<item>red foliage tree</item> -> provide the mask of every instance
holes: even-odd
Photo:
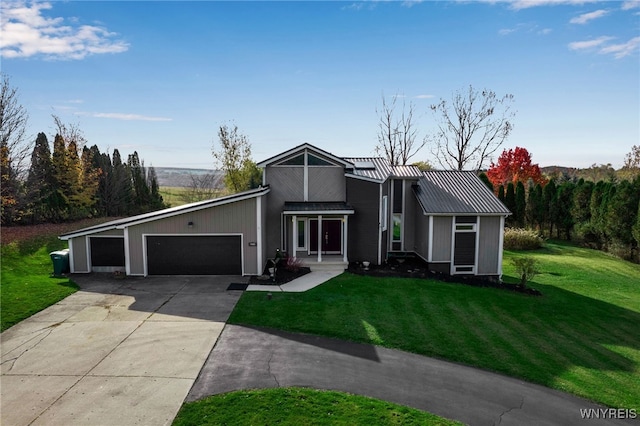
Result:
[[[510,181],[515,185],[518,181],[526,185],[530,179],[536,184],[544,185],[546,181],[541,172],[538,164],[532,164],[531,155],[525,148],[517,147],[514,149],[504,150],[498,159],[497,164],[492,162],[487,174],[488,178],[496,188],[500,186],[507,185]]]

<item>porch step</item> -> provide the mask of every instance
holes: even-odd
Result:
[[[348,262],[340,261],[324,261],[320,263],[316,262],[312,262],[307,260],[303,261],[303,266],[309,267],[311,271],[345,271],[348,267]]]

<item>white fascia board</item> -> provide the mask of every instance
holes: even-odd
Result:
[[[65,241],[70,240],[70,239],[93,234],[106,231],[115,229],[119,229],[117,225],[112,225],[102,228],[89,230],[77,232],[78,233],[73,233],[57,237],[61,240]]]

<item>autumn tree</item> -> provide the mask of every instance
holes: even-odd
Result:
[[[450,103],[442,98],[439,103],[435,104],[430,107],[436,118],[437,123],[437,131],[429,137],[433,145],[432,149],[434,154],[442,167],[457,170],[471,169],[480,170],[485,162],[495,153],[510,134],[513,128],[513,119],[516,113],[511,110],[513,95],[509,94],[499,97],[495,92],[488,90],[477,91],[470,85],[468,90],[455,92]]]
[[[233,193],[244,191],[253,188],[258,187],[261,183],[261,172],[251,157],[251,145],[246,135],[240,133],[237,126],[221,125],[218,130],[219,148],[214,144],[212,152],[214,158],[225,175],[224,180],[227,190]]]
[[[8,76],[1,74],[0,91],[0,180],[1,202],[0,213],[2,225],[10,224],[16,220],[22,203],[22,180],[26,167],[24,163],[29,153],[29,146],[25,142],[25,135],[28,117],[26,110],[19,103],[17,89],[11,87]]]
[[[498,159],[497,163],[492,162],[488,171],[487,175],[494,186],[505,185],[509,182],[527,184],[530,180],[535,184],[541,183],[543,186],[546,181],[541,172],[538,164],[533,164],[531,155],[525,148],[517,147],[514,149],[504,150]]]
[[[391,103],[388,104],[383,94],[382,99],[382,107],[376,111],[379,119],[378,142],[375,148],[377,154],[385,157],[389,161],[391,165],[404,165],[424,147],[426,140],[420,142],[416,142],[417,131],[414,121],[414,112],[415,106],[411,101],[408,106],[403,98],[401,110],[397,111],[398,106],[397,101],[400,96],[396,95],[392,97]]]
[[[634,145],[629,153],[626,154],[624,161],[623,166],[619,173],[622,178],[630,181],[634,179],[640,175],[640,145]]]

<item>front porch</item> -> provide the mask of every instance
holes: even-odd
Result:
[[[282,214],[283,224],[283,246],[289,256],[301,259],[304,265],[316,270],[325,270],[346,269],[348,265],[348,219],[354,212],[352,208],[343,202],[329,203],[286,203]]]
[[[349,262],[344,260],[344,256],[340,255],[326,255],[322,256],[322,259],[319,263],[316,255],[308,255],[305,253],[298,253],[297,258],[302,261],[303,266],[309,267],[313,271],[322,271],[347,270]]]

